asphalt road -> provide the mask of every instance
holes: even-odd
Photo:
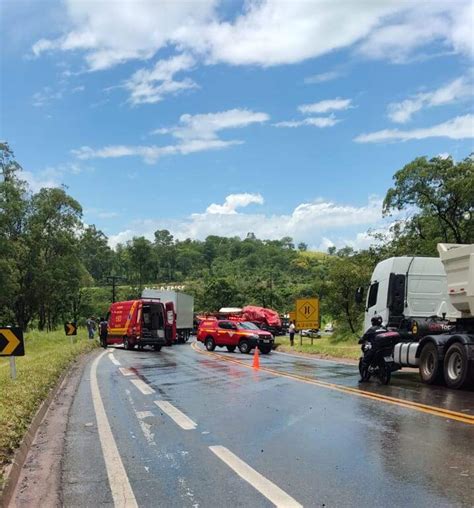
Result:
[[[165,348],[159,353],[149,350],[133,352],[111,347],[88,365],[83,375],[70,412],[62,468],[61,494],[64,506],[225,507],[308,506],[415,506],[419,507],[474,506],[474,392],[459,392],[419,385],[413,373],[395,373],[390,387],[378,386],[376,382],[359,385],[356,366],[275,353],[260,357],[261,370],[252,369],[252,356],[218,350],[213,354],[206,353],[199,344],[188,344]]]

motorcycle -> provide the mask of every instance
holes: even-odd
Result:
[[[400,335],[396,332],[385,332],[379,334],[370,341],[366,337],[362,337],[359,341],[363,355],[359,360],[359,371],[362,382],[368,382],[372,376],[377,377],[382,385],[387,385],[390,381],[392,372],[399,370],[401,366],[394,362],[393,352],[395,343],[399,341]]]

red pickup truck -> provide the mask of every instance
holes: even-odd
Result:
[[[253,322],[210,319],[204,319],[199,326],[197,336],[197,340],[204,343],[208,351],[213,351],[216,347],[226,347],[229,352],[234,352],[237,346],[241,353],[250,353],[253,348],[258,347],[259,351],[264,354],[268,354],[272,350],[274,342],[272,334],[259,328]]]
[[[122,343],[125,349],[131,350],[137,346],[141,349],[146,345],[150,345],[158,352],[163,345],[171,344],[176,337],[176,325],[174,307],[172,302],[162,303],[156,300],[140,299],[112,303],[108,316],[108,331],[107,344],[114,344]]]

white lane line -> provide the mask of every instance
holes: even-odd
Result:
[[[154,416],[152,412],[150,411],[136,411],[136,415],[138,419],[143,419],[148,417],[152,417]]]
[[[243,479],[251,485],[277,507],[286,508],[302,508],[302,505],[269,480],[267,479],[243,461],[224,446],[210,446],[209,449],[218,457],[232,469]]]
[[[138,508],[138,506],[114,438],[111,429],[105,410],[99,389],[97,377],[97,367],[100,360],[105,353],[105,351],[97,357],[92,364],[91,369],[90,383],[93,403],[96,416],[99,437],[113,499],[115,508]]]
[[[117,366],[119,366],[122,364],[114,357],[113,353],[109,353],[109,358],[112,362],[113,363]]]
[[[149,395],[155,393],[155,390],[152,388],[150,386],[140,379],[131,379],[130,381],[145,395]]]
[[[118,370],[123,374],[121,375],[128,376],[134,376],[135,374],[135,372],[128,368],[122,368],[122,367]]]
[[[181,427],[182,429],[187,430],[193,430],[197,428],[197,424],[182,412],[170,403],[166,401],[154,401],[156,405]]]

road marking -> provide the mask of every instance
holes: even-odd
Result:
[[[136,372],[128,368],[122,368],[122,367],[118,370],[123,374],[121,375],[128,376],[132,376],[136,375]]]
[[[359,389],[331,383],[317,379],[308,378],[300,375],[280,371],[270,368],[261,365],[259,370],[270,374],[295,380],[344,393],[353,395],[410,409],[447,419],[449,419],[472,425],[474,425],[474,416],[437,407],[375,393]],[[215,357],[222,361],[230,362],[247,368],[252,369],[252,365],[242,361],[220,355],[221,354],[205,351],[201,349],[193,343],[192,346],[194,350],[202,354]]]
[[[93,403],[96,416],[98,432],[108,477],[110,487],[115,507],[120,508],[134,508],[138,506],[114,438],[111,429],[105,410],[99,389],[97,377],[97,367],[100,360],[105,353],[105,351],[96,358],[92,364],[91,369],[90,383]]]
[[[152,412],[150,411],[136,411],[136,415],[138,419],[143,419],[148,417],[152,417],[154,416]]]
[[[156,405],[181,427],[182,429],[187,430],[195,430],[198,425],[181,411],[170,403],[166,401],[154,401]]]
[[[122,365],[121,364],[114,356],[113,353],[109,353],[109,358],[112,362],[113,363],[118,366]]]
[[[149,395],[155,393],[155,390],[152,388],[146,383],[140,379],[131,379],[130,381],[145,395]]]
[[[223,446],[210,446],[209,449],[241,477],[263,495],[277,507],[288,508],[302,508],[302,505],[277,486],[254,469],[229,450]]]

